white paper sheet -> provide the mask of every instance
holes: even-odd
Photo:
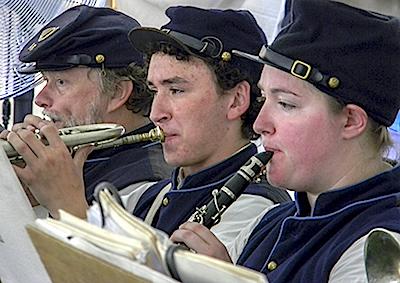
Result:
[[[0,278],[2,283],[49,283],[51,282],[39,257],[31,242],[29,237],[25,229],[25,225],[33,223],[35,219],[35,215],[19,181],[2,147],[0,147]]]

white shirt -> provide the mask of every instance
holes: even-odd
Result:
[[[218,224],[211,228],[211,230],[222,243],[226,246],[231,246],[243,228],[253,221],[253,219],[263,215],[263,211],[267,208],[274,206],[274,203],[270,200],[262,196],[247,194],[243,194],[230,206],[229,206],[222,216],[221,220]],[[132,212],[134,209],[143,193],[153,184],[150,183],[146,183],[139,186],[130,186],[120,192],[121,199],[127,211]]]

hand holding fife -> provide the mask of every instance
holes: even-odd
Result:
[[[230,257],[225,247],[208,228],[198,223],[194,222],[187,222],[179,226],[179,229],[175,231],[171,236],[171,241],[178,243],[184,243],[188,247],[198,253],[219,259],[228,262],[232,262]]]
[[[44,120],[41,118],[37,116],[29,114],[30,115],[26,115],[23,122],[14,124],[11,130],[12,132],[16,132],[21,129],[26,129],[33,132],[37,129],[39,128],[39,123],[46,124],[51,124],[51,122],[49,121]],[[7,140],[7,136],[11,132],[7,130],[3,130],[0,134],[0,138],[6,140]]]
[[[43,144],[40,140],[36,138],[33,132],[23,127],[9,133],[7,139],[16,150],[23,158],[26,164],[23,168],[14,165],[14,169],[19,178],[28,186],[34,197],[38,200],[40,204],[48,208],[53,217],[58,218],[58,210],[63,209],[79,217],[85,218],[87,206],[83,178],[83,165],[88,155],[91,151],[93,147],[86,147],[78,150],[73,158],[65,145],[59,136],[58,131],[54,124],[47,121],[42,121],[37,124],[38,129],[48,141],[48,145]]]

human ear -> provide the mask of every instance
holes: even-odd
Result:
[[[250,105],[250,93],[251,89],[250,85],[247,81],[243,81],[239,83],[234,87],[234,88],[229,91],[231,92],[232,90],[232,97],[230,101],[229,108],[229,110],[227,114],[227,118],[230,120],[234,120],[242,116],[248,109]]]
[[[129,80],[123,80],[125,81],[120,81],[116,86],[115,94],[113,96],[110,100],[108,104],[107,110],[109,113],[114,111],[120,108],[124,105],[131,95],[133,90],[133,82]]]
[[[368,116],[364,109],[356,105],[352,104],[348,104],[344,107],[343,111],[345,116],[345,123],[344,125],[342,134],[345,139],[350,139],[358,136],[362,134],[365,130],[367,126],[368,118]]]

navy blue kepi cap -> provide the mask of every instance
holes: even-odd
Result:
[[[127,34],[132,29],[141,25],[134,19],[122,13],[109,8],[97,8],[84,5],[80,5],[67,10],[52,20],[47,24],[32,38],[27,42],[19,54],[20,62],[31,63],[35,64],[27,66],[22,65],[19,72],[24,73],[30,73],[49,70],[61,70],[83,65],[91,67],[119,68],[126,67],[131,63],[143,64],[143,54],[132,47],[128,39]]]
[[[364,109],[370,117],[382,125],[389,126],[393,123],[400,108],[400,22],[398,18],[367,11],[336,2],[325,0],[291,0],[290,9],[283,20],[285,24],[271,45],[263,47],[257,57],[239,52],[242,56],[273,66],[311,83],[321,91],[347,104],[351,103],[358,105]]]
[[[261,47],[267,43],[265,35],[250,12],[243,10],[229,10],[207,9],[185,6],[177,6],[166,9],[166,15],[169,17],[170,21],[159,29],[153,28],[135,28],[129,33],[129,37],[134,47],[140,51],[145,52],[149,52],[149,47],[154,43],[167,43],[185,51],[189,54],[205,59],[217,60],[221,60],[242,71],[248,73],[253,81],[257,82],[261,74],[262,64],[252,62],[231,54],[232,49],[240,49],[250,53],[258,52]]]

